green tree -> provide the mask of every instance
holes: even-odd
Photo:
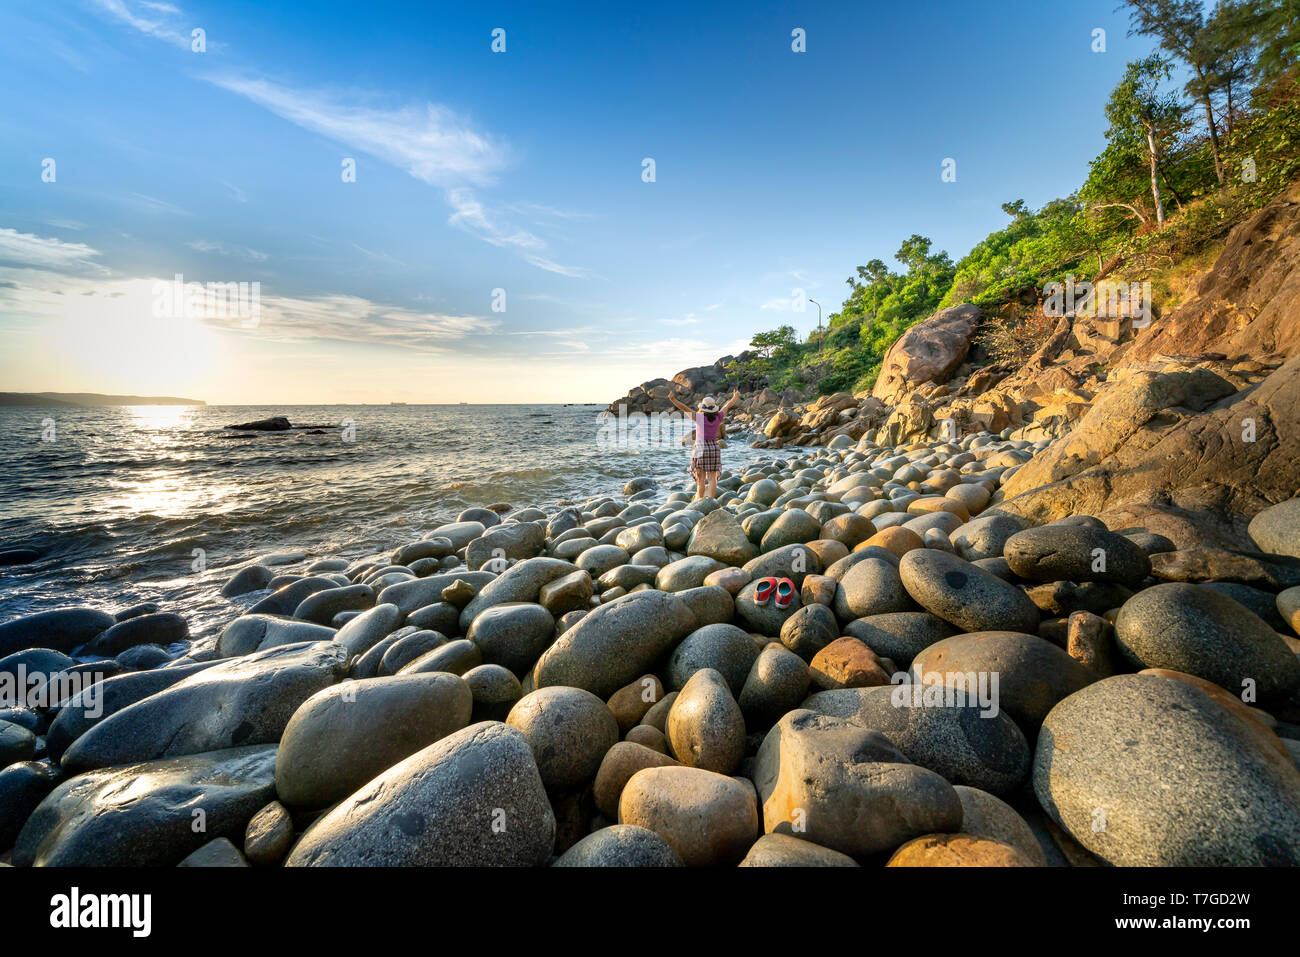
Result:
[[[1130,36],[1135,33],[1155,38],[1162,49],[1186,64],[1192,74],[1184,88],[1187,95],[1203,107],[1217,180],[1221,186],[1225,178],[1220,152],[1221,146],[1212,101],[1219,78],[1219,65],[1228,54],[1229,35],[1208,25],[1201,0],[1126,0],[1131,16]]]
[[[1160,186],[1160,163],[1168,144],[1177,133],[1181,108],[1175,95],[1161,92],[1161,84],[1169,79],[1171,68],[1168,60],[1156,54],[1128,64],[1124,76],[1111,94],[1105,110],[1110,126],[1107,139],[1129,148],[1137,140],[1145,140],[1149,165],[1151,191],[1157,224],[1162,227],[1166,219]]]

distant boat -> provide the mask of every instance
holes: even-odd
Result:
[[[391,406],[404,406],[408,404],[405,402],[393,401],[388,404]]]
[[[469,404],[465,401],[462,401],[458,403],[461,405],[467,405]]]

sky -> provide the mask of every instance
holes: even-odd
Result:
[[[788,323],[804,334],[840,306],[856,265],[893,256],[904,238],[920,232],[956,259],[1007,221],[1000,204],[1020,197],[1034,208],[1077,189],[1104,143],[1103,103],[1129,61],[1149,51],[1111,0],[591,5],[395,2],[249,2],[234,0],[55,0],[0,5],[0,390],[179,395],[218,404],[337,404],[379,402],[608,402],[642,381],[743,351],[753,333]],[[227,290],[242,311],[193,290]]]

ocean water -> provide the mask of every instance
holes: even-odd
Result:
[[[187,617],[193,638],[215,633],[254,600],[251,596],[231,602],[218,594],[234,567],[274,551],[298,551],[354,559],[386,552],[422,536],[468,507],[502,502],[546,508],[603,494],[617,494],[633,476],[654,476],[664,489],[686,488],[688,449],[675,441],[616,433],[597,419],[600,406],[409,406],[0,408],[0,548],[33,547],[43,556],[31,565],[0,567],[0,621],[75,603],[114,611],[147,600]],[[295,424],[321,425],[325,434],[234,433],[223,426],[283,413]],[[724,469],[762,459],[764,454],[733,438],[723,453]],[[354,426],[354,441],[344,441],[344,424]]]

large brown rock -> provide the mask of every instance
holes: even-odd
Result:
[[[947,381],[967,356],[980,314],[980,309],[972,304],[963,304],[943,309],[907,330],[886,352],[877,381],[872,391],[874,397],[890,404],[896,404],[905,393],[926,382],[942,383]]]
[[[1059,439],[1016,472],[1004,487],[1005,498],[997,510],[1044,522],[1079,514],[1097,515],[1129,502],[1173,507],[1190,512],[1233,513],[1248,516],[1293,496],[1300,485],[1300,356],[1296,356],[1254,388],[1231,397],[1233,386],[1207,370],[1135,375],[1105,392],[1073,433]]]

